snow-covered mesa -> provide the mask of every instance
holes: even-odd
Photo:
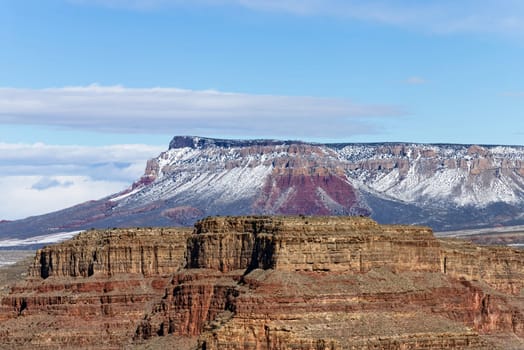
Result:
[[[493,146],[401,144],[348,144],[339,148],[328,145],[318,145],[326,162],[336,161],[345,168],[348,181],[355,187],[388,199],[421,205],[435,200],[459,206],[469,206],[484,207],[492,203],[502,202],[514,204],[521,202],[524,197],[524,177],[519,173],[524,167],[524,147]],[[243,147],[220,147],[213,144],[201,147],[196,146],[200,138],[193,138],[194,147],[171,148],[156,158],[157,170],[154,186],[139,187],[112,199],[120,205],[136,202],[144,203],[167,199],[183,193],[186,199],[200,200],[205,197],[212,198],[220,197],[224,202],[250,197],[260,190],[266,178],[274,168],[274,160],[288,157],[293,159],[294,154],[286,153],[284,146],[276,145],[266,152],[243,153]]]
[[[348,176],[357,187],[365,189],[383,197],[421,205],[435,200],[453,204],[457,206],[469,206],[484,207],[490,204],[501,202],[515,204],[523,201],[524,193],[524,147],[495,146],[435,145],[386,145],[377,146],[363,145],[350,145],[338,151],[342,158],[352,163],[363,165],[349,171]]]

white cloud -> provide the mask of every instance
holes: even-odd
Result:
[[[89,200],[101,198],[109,194],[118,192],[130,185],[126,182],[95,180],[86,176],[57,176],[53,177],[54,181],[63,184],[67,184],[67,186],[51,186],[47,188],[35,188],[35,184],[45,181],[45,177],[37,176],[0,176],[0,189],[2,192],[2,201],[0,201],[0,219],[14,220],[34,215],[42,214],[61,209]]]
[[[74,182],[70,181],[65,181],[59,180],[53,177],[41,177],[38,182],[34,183],[31,187],[31,189],[35,189],[40,191],[47,190],[54,187],[69,187],[74,185]]]
[[[260,11],[282,12],[302,16],[328,16],[346,19],[360,20],[419,29],[432,32],[449,33],[462,32],[497,33],[521,35],[524,28],[524,3],[520,0],[444,0],[424,1],[402,0],[190,0],[69,0],[70,2],[77,3],[136,9],[153,9],[180,6],[235,6]]]
[[[51,177],[56,175],[81,176],[88,176],[94,179],[102,179],[108,181],[122,181],[131,182],[141,175],[144,169],[147,159],[154,157],[167,148],[163,147],[144,145],[121,145],[99,146],[49,145],[41,143],[25,144],[0,143],[0,172],[1,176],[29,175],[35,175]]]
[[[48,145],[40,143],[34,144],[16,144],[0,143],[0,189],[2,196],[0,203],[0,219],[16,219],[49,212],[68,207],[89,200],[98,199],[126,188],[143,174],[147,160],[156,156],[168,147],[158,147],[143,145],[116,145],[95,147],[81,146],[66,146]]]
[[[376,132],[373,119],[407,114],[401,107],[377,104],[359,104],[346,99],[290,96],[255,95],[214,91],[197,91],[172,88],[127,88],[120,86],[91,86],[39,89],[0,88],[0,124],[23,124],[56,126],[117,133],[211,134],[224,134],[244,136],[301,137],[346,137],[355,134]]]

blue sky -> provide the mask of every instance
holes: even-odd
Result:
[[[261,137],[327,141],[368,142],[389,141],[488,144],[524,144],[524,73],[524,3],[519,0],[424,0],[300,0],[3,0],[0,11],[0,187],[8,186],[7,200],[0,204],[0,218],[13,219],[46,212],[122,189],[141,174],[146,160],[164,150],[172,136],[181,134],[240,138]],[[103,166],[105,177],[98,176]]]

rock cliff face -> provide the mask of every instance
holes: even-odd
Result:
[[[216,218],[201,220],[196,226],[196,234],[189,243],[190,268],[207,268],[226,272],[239,269],[270,269],[286,271],[340,271],[367,272],[372,269],[386,266],[396,272],[407,271],[440,271],[439,264],[440,248],[430,229],[417,227],[401,226],[380,226],[371,219],[364,218],[332,217],[318,217],[274,218],[267,217],[238,222],[229,218]]]
[[[120,349],[132,338],[136,325],[142,317],[149,304],[162,296],[171,275],[185,265],[186,238],[191,234],[191,229],[127,229],[96,231],[88,231],[66,242],[39,250],[29,271],[28,279],[11,287],[11,294],[2,299],[0,307],[0,347],[45,349],[95,347],[110,349]]]
[[[34,262],[29,272],[31,277],[88,277],[94,275],[109,277],[118,274],[140,274],[146,277],[157,275],[166,275],[178,270],[185,262],[184,255],[186,247],[185,239],[191,234],[192,229],[181,229],[159,228],[161,229],[129,229],[94,231],[88,231],[80,234],[76,237],[58,246],[49,246],[38,251]]]
[[[428,228],[408,226],[384,226],[364,217],[215,217],[199,221],[192,232],[184,229],[129,229],[87,232],[69,241],[38,251],[27,280],[11,287],[11,292],[0,301],[0,343],[12,349],[32,347],[41,349],[72,348],[129,349],[133,348],[222,349],[484,349],[520,349],[524,344],[524,252],[507,248],[481,247],[454,240],[436,240]]]
[[[319,144],[296,141],[261,140],[223,140],[195,137],[177,136],[170,142],[169,149],[147,162],[144,175],[124,191],[96,201],[92,201],[54,213],[0,224],[0,237],[20,237],[20,231],[36,235],[84,229],[95,227],[155,226],[192,225],[201,218],[212,215],[365,215],[385,224],[405,223],[430,226],[437,231],[524,224],[524,146],[493,146],[395,143],[367,144]]]
[[[441,240],[441,252],[442,272],[447,274],[456,278],[463,278],[469,280],[483,281],[496,289],[506,293],[517,295],[524,289],[524,250],[510,249],[503,247],[483,247],[459,240]]]

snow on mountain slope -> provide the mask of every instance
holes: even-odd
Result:
[[[349,145],[340,150],[340,154],[348,161],[352,163],[348,176],[356,181],[360,186],[364,186],[388,198],[421,205],[429,203],[442,202],[448,205],[485,207],[491,204],[500,202],[512,204],[522,203],[524,198],[524,147],[508,147],[448,145],[402,145],[355,147]]]
[[[316,144],[297,141],[259,140],[224,140],[195,137],[176,136],[170,143],[169,149],[147,163],[144,175],[126,190],[103,199],[87,202],[61,211],[17,221],[0,223],[0,237],[26,238],[35,235],[78,230],[95,227],[156,226],[191,225],[202,217],[212,215],[280,214],[331,215],[370,215],[381,223],[408,223],[429,225],[438,230],[446,230],[516,224],[524,224],[524,146],[480,146],[468,145],[380,143],[368,144]]]
[[[337,153],[328,147],[289,141],[240,141],[177,137],[171,143],[171,148],[149,162],[144,176],[127,190],[108,198],[113,213],[148,211],[156,210],[164,218],[167,210],[172,220],[179,207],[184,209],[184,216],[191,209],[195,215],[256,214],[308,214],[313,215],[368,214],[369,210],[360,200],[343,170],[339,165],[340,161]]]
[[[126,207],[141,206],[151,203],[164,200],[183,195],[185,201],[203,201],[207,199],[224,201],[241,199],[253,197],[263,184],[261,180],[271,172],[272,168],[270,164],[264,164],[262,155],[243,157],[234,149],[209,148],[203,149],[185,147],[177,149],[171,149],[163,153],[155,160],[157,164],[153,183],[136,187],[132,191],[131,195],[127,194],[111,199],[118,202],[117,207]]]
[[[357,144],[321,145],[287,141],[283,142],[258,140],[244,141],[176,137],[171,143],[172,148],[160,155],[155,161],[154,186],[146,185],[139,191],[135,188],[132,196],[125,195],[117,206],[141,205],[160,200],[182,197],[179,201],[186,203],[230,203],[236,201],[251,201],[263,191],[272,193],[257,199],[251,210],[271,213],[286,212],[285,205],[292,213],[300,207],[289,202],[307,200],[298,196],[303,191],[316,193],[314,198],[308,198],[310,208],[321,202],[323,209],[315,209],[320,213],[356,213],[346,208],[356,202],[360,203],[356,212],[363,213],[369,209],[356,192],[352,203],[341,204],[335,193],[328,194],[319,184],[308,185],[303,181],[298,184],[282,180],[282,176],[292,177],[298,174],[318,176],[327,168],[333,182],[347,183],[349,189],[337,189],[351,192],[357,187],[385,199],[420,206],[448,207],[452,206],[485,208],[493,203],[523,204],[524,192],[524,147],[493,146],[395,144]],[[302,211],[308,212],[307,206],[300,205]],[[277,181],[275,175],[280,174]]]

